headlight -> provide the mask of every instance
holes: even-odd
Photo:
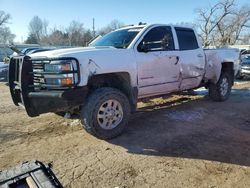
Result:
[[[49,64],[45,64],[45,69],[44,67],[45,72],[56,72],[69,71],[73,71],[73,61],[53,61]]]
[[[64,86],[70,86],[74,85],[74,79],[72,78],[67,77],[65,78],[46,78],[46,83],[49,85]]]
[[[77,62],[74,60],[58,60],[56,61],[52,61],[48,64],[45,64],[44,68],[45,74],[44,79],[45,77],[46,83],[47,85],[62,86],[70,86],[74,85],[78,82],[77,67]]]

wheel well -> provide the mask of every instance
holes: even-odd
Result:
[[[222,64],[222,68],[221,72],[224,73],[222,72],[227,72],[231,75],[232,79],[232,85],[234,85],[234,63],[232,62],[223,62]]]
[[[234,69],[234,65],[233,62],[223,62],[222,65],[222,71],[234,70],[232,69]]]
[[[118,73],[111,73],[107,74],[93,75],[88,81],[88,87],[90,91],[90,92],[98,88],[103,87],[112,87],[117,89],[124,93],[128,98],[130,102],[133,111],[134,110],[136,109],[137,99],[137,90],[132,88],[131,83],[131,81],[129,73],[125,72],[120,72]]]

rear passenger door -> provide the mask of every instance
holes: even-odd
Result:
[[[205,72],[205,55],[203,49],[199,46],[195,32],[191,29],[176,27],[175,28],[179,46],[179,58],[181,69],[180,74],[181,72],[181,80],[180,89],[183,90],[194,88],[198,86],[201,82]]]

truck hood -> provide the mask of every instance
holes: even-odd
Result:
[[[131,75],[136,75],[136,63],[134,53],[132,49],[119,49],[112,47],[84,47],[80,48],[72,48],[56,50],[37,53],[30,55],[33,58],[55,58],[68,57],[75,58],[78,60],[80,67],[80,73],[81,78],[80,86],[86,85],[90,76],[98,74],[104,74],[116,72],[127,72],[133,74]]]
[[[110,51],[111,50],[116,50],[116,48],[112,47],[107,47],[103,46],[105,47],[83,47],[73,48],[69,48],[54,50],[43,52],[32,54],[31,53],[30,57],[46,57],[50,58],[57,57],[79,57],[79,54],[86,52],[107,51],[106,50]]]

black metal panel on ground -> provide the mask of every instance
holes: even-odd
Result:
[[[51,165],[45,165],[42,163],[38,161],[32,161],[30,162],[26,162],[11,169],[10,170],[0,171],[0,188],[34,188],[61,188],[63,187],[52,171],[51,169]]]

